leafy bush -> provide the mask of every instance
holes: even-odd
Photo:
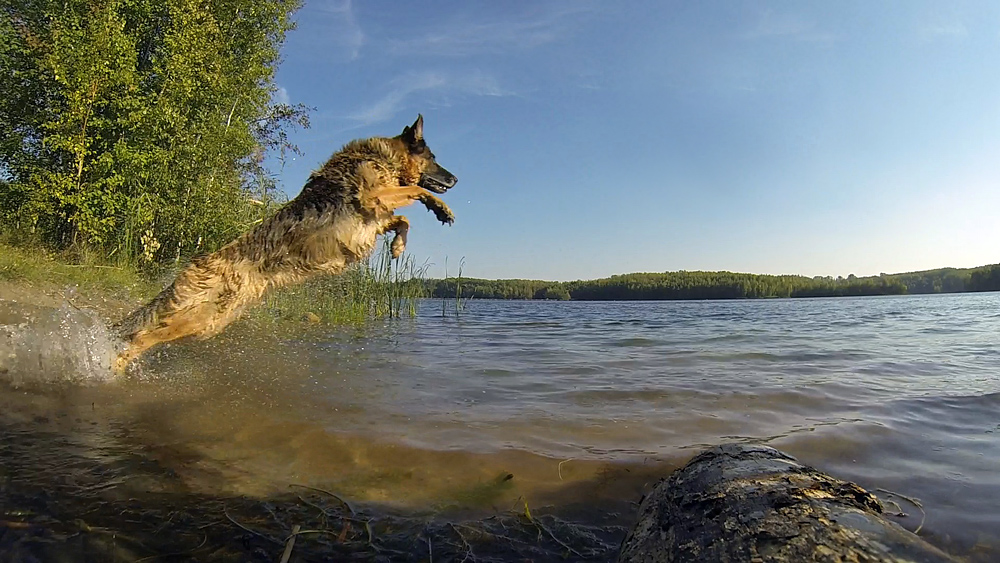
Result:
[[[275,180],[263,164],[267,154],[282,155],[293,148],[286,139],[287,126],[309,126],[304,108],[274,103],[274,77],[284,36],[292,27],[291,14],[300,6],[297,0],[207,0],[195,3],[184,0],[10,0],[0,12],[0,116],[0,222],[5,230],[28,233],[52,249],[82,246],[99,249],[123,263],[140,264],[171,260],[217,247],[267,214],[277,204]]]

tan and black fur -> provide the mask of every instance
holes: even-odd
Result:
[[[132,313],[115,327],[125,342],[125,349],[119,354],[115,368],[119,371],[154,345],[189,336],[207,338],[217,334],[240,315],[245,307],[259,300],[268,289],[297,283],[317,274],[337,274],[372,252],[379,234],[394,232],[391,253],[397,258],[405,248],[409,224],[405,217],[394,215],[394,210],[420,200],[442,223],[453,224],[454,216],[448,206],[431,192],[443,193],[458,180],[438,164],[423,139],[423,120],[420,116],[397,137],[354,140],[335,153],[321,169],[313,173],[300,194],[268,219],[214,253],[194,259],[167,288],[146,305]]]

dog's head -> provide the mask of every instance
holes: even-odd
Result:
[[[415,183],[424,188],[439,194],[445,192],[457,183],[457,178],[447,170],[436,163],[434,154],[429,149],[423,138],[423,117],[419,114],[417,120],[410,126],[405,127],[402,133],[396,138],[406,147],[407,155],[407,168],[404,173],[408,177],[403,180],[408,183]]]

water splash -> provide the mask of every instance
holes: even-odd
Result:
[[[112,364],[120,342],[109,330],[104,320],[95,312],[66,305],[57,308],[25,305],[0,299],[0,378],[15,386],[61,382],[83,383],[108,381],[113,378]]]

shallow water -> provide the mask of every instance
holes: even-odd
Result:
[[[14,385],[76,382],[91,383],[112,380],[111,366],[116,353],[116,342],[106,325],[106,321],[93,311],[81,309],[68,303],[58,308],[24,306],[15,302],[0,300],[0,375],[4,382]]]
[[[291,339],[237,325],[215,340],[167,346],[144,361],[139,373],[121,381],[101,382],[91,363],[77,361],[65,343],[91,350],[81,357],[103,358],[106,335],[78,311],[36,310],[0,300],[0,324],[22,339],[6,346],[30,351],[32,362],[7,360],[7,386],[0,388],[0,425],[18,435],[23,459],[52,460],[53,434],[79,455],[157,464],[165,477],[122,470],[107,490],[123,499],[153,492],[268,496],[287,491],[290,483],[322,487],[357,502],[412,511],[455,510],[484,515],[528,501],[533,507],[575,507],[565,513],[579,520],[629,522],[632,503],[657,480],[705,446],[728,440],[770,443],[836,476],[921,499],[927,515],[920,534],[953,552],[986,561],[1000,556],[1000,293],[955,295],[758,301],[568,303],[471,301],[457,318],[451,303],[444,318],[439,300],[422,303],[417,317],[352,329],[310,330]],[[908,516],[897,521],[912,530],[922,522],[919,510],[894,496]],[[81,329],[70,335],[43,326],[64,326],[67,318]],[[508,472],[515,478],[494,486]]]

